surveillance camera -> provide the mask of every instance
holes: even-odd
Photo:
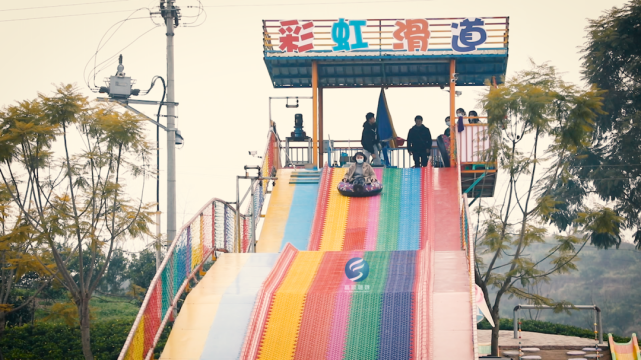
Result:
[[[251,156],[255,156],[257,155],[257,151],[248,151],[249,155]]]
[[[455,91],[456,96],[458,96],[462,95],[462,91]]]
[[[442,83],[440,86],[441,91],[442,90],[444,89],[444,85]]]

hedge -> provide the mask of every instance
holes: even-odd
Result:
[[[522,331],[527,331],[539,333],[552,334],[585,338],[594,339],[594,330],[585,329],[573,326],[534,320],[522,320],[521,327]],[[499,324],[500,330],[513,330],[513,319],[505,318],[501,318]],[[486,318],[477,325],[478,329],[488,330],[492,328]],[[613,338],[615,342],[625,343],[630,341],[631,337],[623,337],[613,334]],[[604,342],[607,342],[607,334],[603,334]]]
[[[51,360],[76,359],[83,360],[79,327],[70,327],[64,324],[50,323],[36,323],[35,326],[28,325],[7,328],[0,342],[0,347],[5,359],[19,360],[44,359]],[[121,349],[133,324],[134,318],[125,318],[117,320],[98,321],[91,325],[91,343],[92,351],[96,360],[106,360],[117,359]],[[158,358],[166,342],[169,332],[169,326],[162,335],[155,352],[155,357]]]

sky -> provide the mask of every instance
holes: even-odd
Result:
[[[273,89],[263,60],[261,19],[394,18],[510,16],[510,37],[507,76],[529,67],[530,59],[538,63],[548,62],[559,69],[565,81],[582,84],[580,50],[585,41],[587,19],[595,19],[605,10],[626,3],[621,0],[540,0],[535,2],[494,0],[486,1],[408,0],[404,1],[326,0],[253,0],[223,1],[201,0],[207,15],[199,12],[197,0],[177,0],[185,24],[175,30],[175,57],[177,124],[186,142],[177,152],[177,228],[190,219],[208,199],[215,197],[230,201],[235,200],[235,175],[242,174],[244,164],[258,164],[258,159],[248,156],[248,151],[264,152],[268,127],[269,96],[311,96],[311,89]],[[136,87],[146,91],[154,75],[166,76],[165,30],[158,15],[150,17],[150,12],[158,11],[159,0],[23,0],[19,2],[0,1],[0,30],[3,35],[3,85],[0,89],[0,107],[9,106],[17,101],[36,98],[38,92],[49,93],[59,84],[75,84],[82,93],[91,99],[102,96],[91,91],[87,84],[87,73],[94,68],[93,55],[100,71],[95,75],[95,85],[102,86],[105,78],[116,73],[116,55],[123,54],[126,74],[137,81]],[[368,111],[375,112],[379,89],[331,89],[324,92],[325,137],[360,141],[361,126]],[[445,126],[443,120],[448,112],[448,93],[437,88],[391,89],[387,90],[387,100],[398,134],[404,137],[413,123],[414,116],[420,114],[433,134],[440,134]],[[286,109],[283,102],[273,101],[272,117],[278,124],[280,133],[292,131],[295,113],[303,113],[307,131],[311,131],[311,101],[302,99],[299,109]],[[478,99],[484,88],[458,87],[464,92],[457,100],[457,107],[479,110]],[[166,172],[165,139],[161,133],[161,209],[164,213]],[[155,183],[149,180],[145,186],[143,201],[155,202]],[[139,98],[146,100],[160,100],[163,88],[158,84],[148,95]],[[157,107],[135,104],[139,110],[153,117]],[[146,239],[128,246],[138,251],[145,246]],[[150,124],[148,128],[149,140],[155,140],[155,128]],[[131,182],[132,187],[141,186],[140,182]],[[94,78],[90,76],[89,83],[93,87]]]

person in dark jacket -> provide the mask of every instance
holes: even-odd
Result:
[[[430,130],[422,124],[423,120],[422,116],[419,115],[415,117],[415,125],[409,130],[407,141],[407,147],[409,154],[413,156],[415,167],[427,167],[430,152],[432,145],[432,139]]]
[[[380,140],[378,136],[376,120],[375,115],[370,112],[366,114],[366,120],[363,125],[363,129],[361,141],[364,151],[363,151],[366,157],[372,156],[372,164],[376,166],[380,166],[381,164],[380,156],[381,146]]]
[[[446,126],[447,126],[445,131],[444,132],[444,136],[445,134],[448,138],[450,135],[450,127],[451,125],[450,116],[447,116],[445,119]]]

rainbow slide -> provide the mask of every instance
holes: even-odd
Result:
[[[638,342],[637,337],[634,332],[631,339],[628,343],[616,343],[613,339],[612,334],[608,334],[609,346],[611,354],[612,360],[641,360],[641,353]]]
[[[321,171],[279,170],[255,254],[223,254],[186,298],[160,359],[474,359],[473,311],[467,260],[462,245],[457,168],[375,169],[385,186],[381,195],[367,198],[349,198],[338,194],[337,185],[345,174],[345,169],[324,167]]]

